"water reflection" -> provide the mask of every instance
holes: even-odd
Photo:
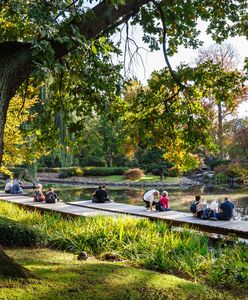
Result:
[[[214,200],[220,203],[223,201],[225,196],[228,196],[235,205],[236,211],[240,213],[243,217],[248,216],[248,191],[244,192],[239,190],[231,191],[233,190],[228,190],[221,188],[223,189],[210,189],[212,190],[205,189],[202,195],[202,199],[209,203]],[[126,203],[134,205],[138,205],[143,206],[142,196],[147,189],[142,189],[134,188],[108,187],[107,191],[110,198],[119,203]],[[180,190],[176,190],[166,189],[169,193],[169,205],[171,209],[185,212],[189,211],[190,204],[194,199],[195,194],[199,192],[199,188],[197,189]],[[57,191],[61,199],[67,202],[75,201],[79,201],[90,200],[92,195],[96,188],[90,187],[85,187],[81,188],[76,188],[58,189]],[[162,192],[161,188],[159,192]]]

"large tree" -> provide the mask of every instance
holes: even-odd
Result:
[[[54,61],[59,61],[63,64],[62,58],[73,50],[86,44],[86,42],[113,31],[118,25],[133,18],[132,24],[139,23],[144,29],[144,41],[149,42],[152,49],[158,49],[161,39],[164,43],[164,52],[171,54],[177,51],[177,46],[182,45],[194,47],[199,47],[197,23],[198,18],[209,21],[208,32],[218,41],[225,39],[228,35],[247,34],[245,26],[247,11],[247,1],[236,1],[226,0],[221,2],[211,1],[185,1],[179,0],[175,1],[123,0],[113,0],[95,1],[96,5],[92,8],[92,1],[77,0],[71,1],[66,0],[44,1],[12,0],[1,1],[0,12],[1,12],[0,25],[1,35],[0,42],[0,164],[2,160],[4,127],[6,120],[6,115],[10,99],[12,98],[21,84],[37,69],[44,71],[52,66]],[[162,25],[157,21],[158,19],[162,19]],[[150,2],[154,4],[142,7]],[[165,42],[168,41],[168,48]],[[141,6],[142,10],[138,13]]]

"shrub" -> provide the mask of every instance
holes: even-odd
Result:
[[[45,167],[38,167],[37,170],[37,172],[42,172],[55,173],[59,173],[61,170],[62,169],[58,167],[54,168],[56,167],[53,168]]]
[[[83,168],[84,174],[84,175],[89,176],[102,176],[119,175],[123,175],[123,173],[129,168],[125,167],[85,167],[87,168]]]
[[[226,177],[233,178],[239,178],[241,181],[244,180],[248,178],[248,170],[241,167],[237,164],[230,164],[228,165],[223,165],[217,166],[214,170],[215,174],[219,176],[221,174],[225,175]]]
[[[216,168],[215,167],[222,165],[228,165],[230,162],[230,160],[225,160],[218,159],[211,161],[209,164],[209,165],[212,170]]]
[[[84,172],[82,171],[84,170],[79,167],[70,167],[66,168],[61,168],[60,170],[59,177],[62,178],[77,176],[82,176]]]
[[[1,217],[0,222],[0,243],[2,246],[13,247],[20,247],[18,246],[26,247],[35,246],[41,244],[45,240],[44,238],[39,231],[35,230],[32,228],[24,224],[16,222],[15,221],[4,218]]]
[[[134,169],[130,169],[124,172],[124,175],[126,179],[133,180],[139,179],[144,176],[144,173],[142,169],[136,168]]]
[[[221,182],[225,182],[229,179],[228,178],[225,174],[222,173],[218,173],[215,177],[216,180]]]
[[[161,172],[160,169],[154,169],[150,172],[154,175],[157,176],[159,176]]]
[[[180,173],[177,167],[171,167],[173,168],[169,168],[168,171],[168,175],[171,177],[177,177],[181,174]]]

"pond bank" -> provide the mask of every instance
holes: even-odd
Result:
[[[156,182],[135,182],[129,181],[123,182],[118,182],[108,181],[103,178],[105,177],[98,177],[94,178],[90,177],[70,177],[65,179],[63,178],[59,178],[58,174],[54,173],[37,173],[38,181],[43,182],[50,182],[64,184],[69,184],[76,185],[80,184],[87,185],[99,185],[116,186],[139,187],[181,187],[181,188],[186,187],[200,186],[203,184],[196,180],[185,177],[181,177],[179,181],[176,177],[175,182],[158,181]]]

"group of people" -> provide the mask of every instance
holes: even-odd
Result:
[[[13,180],[12,179],[8,179],[6,182],[5,187],[5,193],[16,194],[21,194],[23,192],[23,188],[22,187],[23,183],[20,179],[20,182],[17,178]]]
[[[205,201],[201,201],[201,197],[200,195],[196,195],[195,197],[195,201],[191,204],[190,209],[191,212],[198,218],[202,219],[223,220],[231,220],[231,218],[235,219],[234,214],[234,205],[230,200],[228,197],[225,197],[223,202],[220,205],[220,207],[218,207],[218,203],[216,201],[212,201],[209,206]]]
[[[190,207],[190,211],[198,218],[202,219],[223,220],[229,220],[234,217],[234,205],[227,196],[224,200],[219,207],[217,201],[212,201],[209,206],[205,201],[202,201],[200,195],[196,195],[194,200]],[[161,211],[170,211],[169,207],[168,192],[163,190],[161,197],[158,190],[153,189],[146,192],[143,196],[143,202],[145,203],[147,211],[154,211],[152,210]],[[157,197],[160,201],[154,201]]]
[[[41,184],[37,184],[34,193],[34,201],[37,202],[55,203],[60,200],[59,199],[53,188],[49,188],[44,195]],[[5,193],[16,194],[21,194],[23,191],[23,186],[22,188],[23,182],[20,180],[16,179],[12,180],[13,179],[9,179],[6,181],[5,188]]]
[[[55,192],[53,188],[50,188],[46,191],[45,196],[42,190],[42,186],[41,184],[37,184],[34,194],[34,201],[37,202],[55,203],[59,201],[60,200]]]
[[[143,201],[145,202],[147,211],[153,211],[151,210],[162,211],[169,211],[168,198],[168,193],[167,191],[163,191],[161,197],[158,190],[153,189],[146,192],[143,196]],[[159,201],[157,202],[156,203],[155,198],[159,198]],[[154,209],[153,207],[154,205]]]

